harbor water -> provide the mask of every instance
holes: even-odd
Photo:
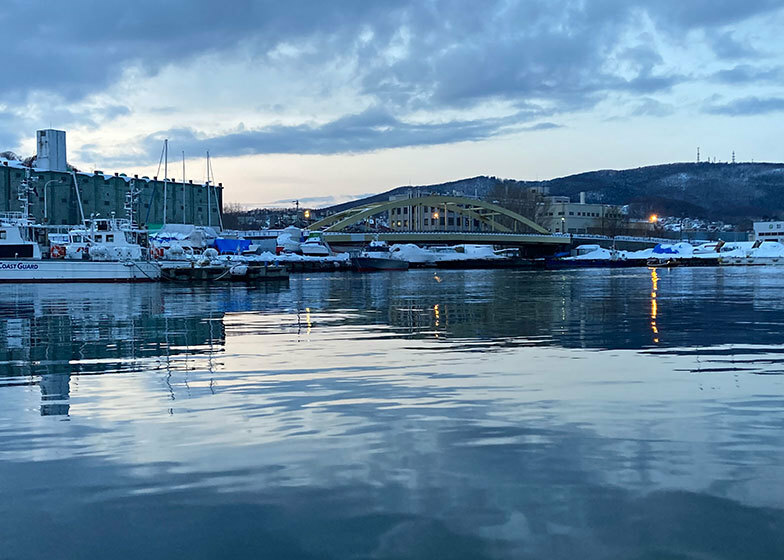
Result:
[[[8,285],[0,288],[0,560],[46,558],[514,559],[769,559],[784,559],[784,283],[776,267],[701,268],[534,271],[496,270],[419,270],[362,275],[342,272],[292,275],[288,282],[247,285]]]

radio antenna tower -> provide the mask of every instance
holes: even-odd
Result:
[[[697,157],[696,161],[698,165],[700,162],[700,149],[701,148],[697,147]]]
[[[736,162],[735,152],[733,149],[732,154],[732,164],[735,164]]]

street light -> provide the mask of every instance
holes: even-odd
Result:
[[[44,222],[48,224],[48,214],[47,193],[47,189],[50,184],[63,183],[63,178],[54,179],[47,181],[44,185],[43,191],[44,195]]]
[[[306,209],[304,212],[304,218],[306,219],[310,219],[311,213],[309,209]]]
[[[562,226],[561,233],[565,233],[565,217],[562,216],[561,218],[561,222]]]

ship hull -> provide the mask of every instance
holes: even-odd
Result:
[[[110,261],[32,260],[2,259],[0,263],[0,283],[57,282],[141,282],[156,281],[160,279],[160,268],[157,264],[146,261],[130,261],[126,262]]]
[[[389,270],[407,270],[409,266],[408,262],[400,260],[394,259],[374,257],[356,257],[352,259],[354,266],[358,271],[363,272]]]

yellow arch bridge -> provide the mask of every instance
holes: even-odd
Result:
[[[363,243],[375,239],[399,243],[469,243],[554,246],[568,244],[569,237],[551,235],[546,229],[518,213],[489,202],[464,197],[431,195],[420,197],[398,199],[373,203],[349,209],[326,217],[310,225],[309,230],[322,230],[327,241],[331,244],[348,244]],[[389,214],[392,227],[388,232],[361,231],[361,227],[374,217]],[[394,227],[398,222],[401,226],[404,208],[406,222],[404,227]]]
[[[392,216],[397,209],[406,210],[406,218],[411,220],[411,227],[406,226],[406,230],[419,230],[426,229],[432,231],[443,231],[430,227],[431,211],[434,221],[443,212],[440,221],[446,231],[476,231],[506,233],[524,233],[531,232],[550,236],[549,231],[518,213],[489,202],[464,197],[431,195],[422,197],[404,198],[374,203],[349,209],[329,216],[310,225],[311,230],[322,229],[326,232],[342,232],[375,216],[389,212]],[[461,225],[449,227],[446,216],[450,214],[455,217],[462,217],[466,220],[457,220]],[[461,226],[468,223],[468,228]]]
[[[470,243],[515,246],[527,246],[536,253],[554,251],[579,241],[605,244],[610,241],[613,245],[621,238],[614,239],[592,236],[553,234],[525,216],[490,202],[463,197],[430,195],[421,197],[404,198],[367,204],[342,211],[310,224],[309,229],[313,231],[321,230],[327,242],[334,245],[353,245],[366,243],[374,239],[395,243],[445,244]],[[365,226],[372,218],[385,214],[389,216],[392,227],[390,231],[379,232]],[[650,246],[661,240],[629,238],[623,240],[624,247],[635,248]],[[396,228],[396,221],[406,215],[408,223]],[[456,218],[451,223],[445,218],[450,215]],[[404,208],[408,209],[405,215],[397,211]]]

